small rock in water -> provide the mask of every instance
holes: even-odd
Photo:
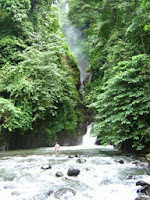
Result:
[[[90,168],[84,168],[85,171],[90,171]]]
[[[132,179],[136,179],[134,175],[128,175],[126,178],[127,180]]]
[[[55,176],[56,174],[56,177],[62,177],[63,175],[63,173],[61,172],[56,172]]]
[[[124,164],[124,161],[122,160],[117,161],[121,164]]]
[[[49,190],[46,194],[49,196],[52,194],[53,194],[53,190]]]
[[[66,180],[70,180],[66,177],[64,177],[61,179],[65,181]]]
[[[68,158],[74,158],[74,156],[73,155],[69,155]]]
[[[54,195],[55,198],[60,199],[70,200],[71,197],[75,196],[76,192],[75,190],[68,188],[63,188],[58,190],[57,190]]]
[[[138,165],[140,162],[141,161],[133,161],[132,164]]]
[[[46,170],[48,169],[51,169],[52,168],[50,164],[46,164],[48,165],[44,165],[40,168]]]
[[[144,197],[138,197],[134,200],[150,200],[150,198]]]
[[[70,168],[67,173],[68,176],[78,176],[80,172],[80,170],[72,168]]]
[[[81,164],[86,162],[86,159],[85,159],[79,158],[81,159],[77,159],[76,163],[81,163]]]
[[[19,192],[15,192],[15,191],[11,193],[13,197],[14,196],[19,196],[21,194]]]
[[[6,185],[5,184],[4,189],[12,189],[17,188],[15,186],[11,185]]]

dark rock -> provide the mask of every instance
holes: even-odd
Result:
[[[70,180],[66,177],[63,177],[62,180]]]
[[[5,184],[4,189],[12,189],[17,188],[15,186],[11,185],[6,185]]]
[[[19,196],[20,194],[21,193],[15,191],[11,193],[13,197],[14,196]]]
[[[73,155],[69,155],[68,158],[74,158],[74,156]]]
[[[146,187],[144,186],[150,186],[150,184],[147,183],[141,180],[137,182],[136,181],[136,186],[140,186],[138,185],[142,186]]]
[[[44,165],[40,168],[46,170],[48,169],[51,169],[52,168],[50,164],[46,164],[48,165]]]
[[[83,170],[87,171],[90,171],[90,168],[86,168]]]
[[[53,190],[49,190],[46,194],[48,195],[46,196],[51,196],[49,195],[53,194]]]
[[[124,161],[122,160],[117,161],[121,164],[124,164]]]
[[[61,172],[56,172],[55,176],[56,174],[56,177],[62,177],[63,175],[63,173]]]
[[[143,187],[139,189],[138,188],[137,193],[147,194],[146,195],[150,196],[150,184],[149,184],[145,182],[140,180],[140,182],[139,180],[136,184],[136,186],[140,186],[139,185]]]
[[[86,162],[86,159],[85,159],[79,158],[81,159],[77,159],[76,163],[81,163],[81,164]]]
[[[133,161],[132,164],[138,165],[140,162],[141,161]]]
[[[57,190],[54,195],[54,197],[58,199],[62,199],[62,198],[66,200],[68,200],[73,196],[75,196],[76,192],[75,190],[68,188],[64,188]]]
[[[128,175],[126,178],[127,180],[132,179],[134,179],[134,176],[132,175]]]
[[[78,176],[80,172],[80,170],[72,168],[70,168],[67,173],[68,176]]]
[[[134,200],[150,200],[150,198],[144,197],[138,197]]]
[[[137,193],[140,193],[145,194],[149,196],[150,196],[150,186],[146,186],[148,187],[144,187],[137,190]]]

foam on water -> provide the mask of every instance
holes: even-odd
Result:
[[[42,199],[55,200],[54,195],[48,196],[47,193],[51,190],[55,192],[61,188],[71,188],[76,191],[76,196],[69,196],[69,200],[110,200],[114,199],[117,200],[134,200],[137,196],[137,188],[136,183],[139,179],[148,182],[150,182],[147,172],[148,169],[136,164],[132,164],[134,157],[122,156],[118,156],[116,150],[111,146],[104,147],[96,145],[88,149],[87,147],[80,145],[82,146],[61,147],[60,155],[56,156],[54,153],[54,148],[41,148],[36,150],[24,151],[18,151],[14,156],[13,152],[7,152],[7,156],[1,156],[0,171],[1,176],[0,181],[0,193],[1,199],[12,200],[29,200]],[[69,168],[73,168],[80,169],[80,174],[76,177],[68,177],[67,172]],[[53,167],[48,170],[42,170],[41,166],[49,164]],[[63,172],[63,177],[59,178],[54,174],[59,171]],[[81,164],[76,162],[80,158],[86,159],[86,162]],[[134,175],[135,179],[126,179],[127,175]],[[125,162],[121,164],[117,161],[121,159]],[[68,158],[69,155],[74,155],[73,158]],[[78,155],[78,157],[74,156]]]

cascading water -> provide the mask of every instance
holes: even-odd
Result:
[[[1,152],[0,155],[0,196],[2,200],[74,200],[135,200],[138,196],[137,191],[141,186],[136,186],[136,182],[140,179],[150,184],[150,180],[149,176],[150,170],[145,163],[143,163],[134,156],[129,156],[121,155],[111,146],[104,147],[96,145],[91,148],[86,148],[82,146],[70,147],[60,147],[60,155],[54,155],[54,148],[43,148],[32,150],[24,150]],[[79,169],[81,173],[76,177],[71,177],[67,175],[67,171],[71,168]],[[60,191],[65,188],[73,190],[75,192],[75,196],[67,192],[63,195]],[[45,170],[40,168],[49,164],[53,167],[50,169]],[[61,177],[56,177],[56,172],[60,172],[64,175]],[[78,159],[84,159],[87,161],[83,163],[77,162]],[[123,160],[122,164],[118,161]]]
[[[88,125],[86,134],[83,136],[82,146],[83,144],[83,146],[87,146],[87,147],[95,145],[97,137],[93,137],[92,138],[91,133],[94,123],[92,123]]]
[[[69,45],[70,50],[73,54],[74,56],[77,60],[80,71],[80,89],[81,91],[84,87],[84,81],[86,77],[86,68],[90,66],[86,55],[85,53],[81,53],[82,46],[85,41],[84,42],[84,38],[82,38],[82,34],[78,27],[77,26],[70,24],[72,23],[68,20],[67,15],[69,10],[69,6],[67,2],[63,8],[61,8],[61,13],[62,29],[66,37],[66,39]]]
[[[87,129],[87,133],[83,139],[83,145],[72,147],[60,147],[60,155],[54,155],[54,148],[43,148],[31,150],[24,150],[0,152],[0,198],[4,200],[75,200],[134,200],[138,197],[137,190],[141,187],[136,185],[136,181],[141,180],[150,184],[150,169],[146,163],[141,161],[140,159],[132,155],[122,155],[112,146],[105,147],[97,145],[88,145],[90,140],[90,144],[94,144],[94,137],[91,143],[90,138],[90,134],[93,124],[90,124]],[[76,177],[69,177],[66,172],[71,168],[79,169],[81,173]],[[74,192],[73,194],[68,193],[62,194],[59,189],[71,188]],[[45,170],[41,168],[44,165],[48,165],[49,163],[53,168]],[[63,177],[57,177],[55,172],[61,172]],[[83,158],[87,162],[81,163],[76,161]]]

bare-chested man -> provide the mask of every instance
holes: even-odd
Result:
[[[56,142],[55,147],[55,153],[58,154],[59,154],[60,144],[59,146],[58,142]]]

